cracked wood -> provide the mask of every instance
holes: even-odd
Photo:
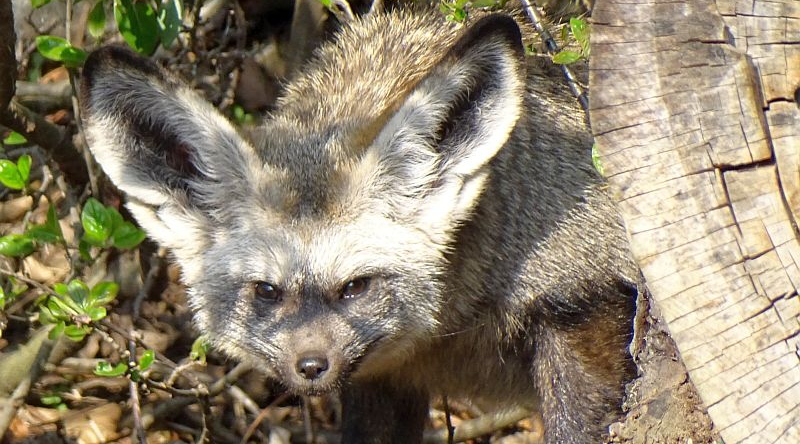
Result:
[[[593,14],[592,55],[590,62],[590,115],[603,166],[631,236],[633,252],[710,415],[726,443],[800,443],[800,249],[798,225],[800,214],[800,41],[800,0],[598,0]]]

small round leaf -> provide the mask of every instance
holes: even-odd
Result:
[[[17,165],[8,159],[0,159],[0,183],[11,189],[22,190],[25,185],[25,181],[23,180]]]
[[[116,228],[113,234],[113,245],[118,248],[123,249],[129,249],[137,246],[144,240],[146,236],[145,232],[137,228],[130,222],[125,221],[121,226]]]
[[[82,65],[87,56],[86,52],[73,46],[65,39],[54,36],[46,35],[36,37],[36,45],[39,52],[46,58],[56,61],[62,62],[69,67],[77,67]]]
[[[111,234],[113,229],[113,222],[112,217],[104,205],[94,198],[89,198],[84,206],[81,216],[81,222],[85,232],[85,239],[91,244],[100,246],[104,245]]]
[[[70,298],[80,307],[87,307],[89,300],[90,291],[88,287],[85,283],[78,279],[73,279],[75,280],[70,281],[67,287],[67,292]]]
[[[115,366],[113,366],[109,363],[105,361],[102,361],[97,363],[94,373],[99,376],[110,377],[114,377],[124,375],[128,368],[128,366],[124,363],[119,363]]]
[[[98,306],[105,305],[114,300],[118,293],[119,287],[115,282],[104,281],[97,284],[92,288],[90,295],[90,304]]]
[[[23,154],[25,155],[20,156],[17,162],[17,167],[23,183],[27,183],[29,177],[32,160],[31,156],[27,154]]]
[[[139,360],[139,368],[143,371],[147,370],[153,363],[155,358],[155,354],[153,350],[145,350]]]

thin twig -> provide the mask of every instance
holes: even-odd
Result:
[[[454,437],[455,429],[453,426],[451,419],[451,414],[447,397],[446,394],[443,398],[443,405],[445,416],[447,432],[447,444],[454,444]]]
[[[306,440],[309,443],[315,443],[315,437],[311,414],[311,406],[310,399],[307,395],[302,397],[303,403],[302,412],[303,416],[303,420]]]
[[[83,124],[80,111],[80,107],[77,100],[78,92],[76,77],[76,69],[67,67],[68,76],[72,92],[71,98],[73,113],[83,147],[88,147],[83,130]],[[89,181],[93,194],[99,193],[98,182],[96,177],[93,159],[88,150],[85,148],[82,152],[88,175]],[[66,8],[65,31],[67,43],[71,45],[71,26],[72,18],[73,0],[66,0]]]
[[[33,286],[42,291],[50,295],[58,297],[59,295],[51,289],[35,280],[29,278],[17,272],[12,271],[2,267],[0,267],[0,274],[2,274],[13,277],[28,284]]]
[[[534,27],[541,37],[547,50],[551,55],[559,52],[560,48],[547,29],[545,29],[538,11],[529,0],[521,0],[522,5],[525,12]],[[589,105],[587,96],[578,83],[575,77],[567,65],[559,64],[560,68],[566,79],[571,92],[578,101],[588,118]]]
[[[280,404],[286,401],[291,395],[287,392],[279,396],[274,400],[266,407],[260,411],[256,417],[250,425],[243,436],[240,444],[246,444],[249,439],[258,427],[267,417],[271,409]]]
[[[145,298],[152,292],[157,280],[157,279],[166,263],[165,259],[166,251],[162,248],[157,248],[152,254],[148,262],[149,268],[142,287],[133,302],[133,312],[132,316],[134,320],[139,319],[141,312],[141,306]]]
[[[529,410],[522,408],[515,408],[510,410],[489,413],[477,418],[462,422],[455,428],[454,437],[454,442],[462,442],[470,439],[474,439],[493,432],[502,428],[507,427],[532,416],[532,414]],[[425,434],[423,442],[427,444],[441,444],[448,443],[449,438],[446,431],[442,430],[437,430]]]
[[[16,90],[15,78],[17,71],[17,64],[14,48],[16,44],[16,36],[13,25],[14,21],[13,10],[9,1],[0,1],[0,60],[0,124],[24,135],[27,140],[39,146],[50,154],[64,172],[68,174],[68,180],[72,183],[84,183],[88,177],[82,162],[75,162],[78,152],[72,143],[71,137],[65,129],[46,120],[39,114],[33,112],[18,102],[14,97]]]
[[[139,443],[140,444],[147,444],[145,429],[143,425],[141,411],[141,406],[139,398],[139,392],[138,383],[131,378],[129,378],[129,388],[134,427],[134,435]],[[137,365],[136,358],[136,341],[130,340],[128,345],[130,355],[129,364],[129,368],[132,368]]]
[[[201,422],[201,428],[202,432],[196,441],[195,440],[196,444],[204,444],[209,441],[209,420],[212,416],[212,413],[210,409],[210,405],[208,397],[201,397],[200,402],[202,406]]]

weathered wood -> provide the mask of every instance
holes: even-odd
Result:
[[[632,249],[692,378],[726,444],[745,443],[800,443],[800,231],[800,108],[800,0],[598,0],[594,9],[590,68],[591,120],[602,163],[623,214],[632,242]]]

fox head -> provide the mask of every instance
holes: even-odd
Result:
[[[465,29],[435,20],[388,15],[349,25],[334,43],[324,47],[288,87],[277,108],[252,135],[244,136],[189,87],[152,62],[121,48],[109,47],[94,52],[84,65],[82,103],[90,149],[112,181],[128,195],[128,208],[151,237],[171,250],[181,267],[197,325],[223,352],[251,361],[298,393],[323,393],[338,388],[346,378],[379,372],[399,362],[436,333],[446,297],[441,286],[448,269],[447,255],[459,226],[468,220],[484,188],[493,156],[506,144],[521,115],[525,90],[525,71],[520,32],[515,22],[505,15],[486,16]]]

